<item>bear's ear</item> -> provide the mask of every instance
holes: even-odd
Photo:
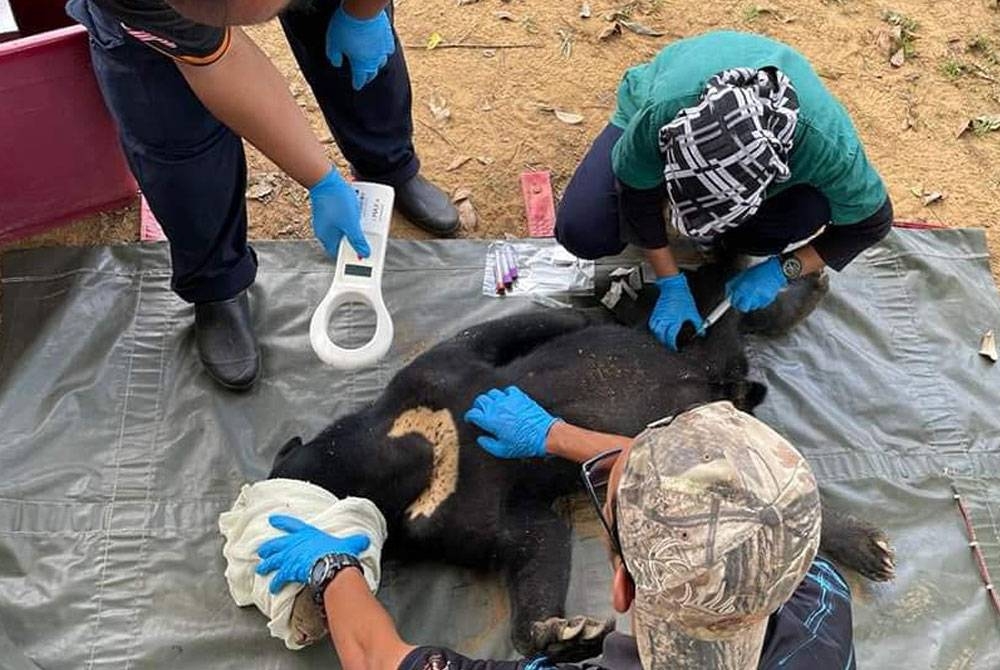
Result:
[[[729,400],[741,411],[750,412],[762,402],[767,392],[767,387],[763,384],[756,382],[743,380],[727,381],[717,385],[717,391],[720,399]]]
[[[282,458],[292,451],[302,446],[302,438],[296,435],[283,445],[277,454],[277,458]]]
[[[742,401],[746,406],[745,411],[751,411],[762,403],[767,393],[767,387],[760,382],[746,382],[744,389],[744,393]]]

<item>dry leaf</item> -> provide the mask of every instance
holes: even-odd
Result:
[[[970,127],[976,135],[981,135],[990,132],[1000,130],[1000,114],[996,115],[981,115],[974,118],[970,121]]]
[[[429,36],[426,47],[428,50],[432,50],[442,43],[443,39],[442,35],[438,32],[434,32]]]
[[[638,35],[655,37],[662,36],[664,33],[655,30],[641,23],[628,20],[619,20],[618,23],[623,27]]]
[[[597,37],[599,41],[603,41],[621,33],[621,26],[619,22],[614,21],[600,31]]]
[[[589,3],[587,0],[583,0],[580,7],[579,16],[584,19],[591,18],[591,8]]]
[[[273,192],[274,188],[272,185],[265,183],[258,183],[248,187],[245,194],[246,198],[252,199],[260,201],[263,200]]]
[[[452,200],[455,205],[459,215],[460,227],[466,232],[471,232],[475,231],[478,225],[478,216],[474,207],[471,201],[471,192],[468,188],[460,187],[453,194]]]
[[[276,175],[269,173],[254,175],[249,181],[245,194],[245,198],[263,201],[274,192],[276,185]]]
[[[922,198],[924,193],[922,186],[910,187],[910,191],[915,197]]]
[[[506,11],[495,11],[493,14],[497,19],[506,21],[515,22],[517,21],[516,17],[510,12]]]
[[[881,26],[874,32],[874,43],[877,49],[887,57],[891,56],[899,47],[897,40],[894,34],[894,30],[886,26]]]
[[[492,164],[495,160],[489,156],[477,156],[476,159],[480,164],[486,166]]]
[[[458,156],[446,167],[446,171],[450,172],[456,170],[460,168],[464,165],[471,160],[472,156]]]
[[[903,66],[905,62],[905,48],[900,48],[890,57],[889,61],[892,66],[898,68]]]
[[[963,121],[961,125],[955,134],[955,138],[958,139],[962,137],[967,131],[971,129],[972,121],[967,119]]]
[[[928,206],[941,201],[946,198],[946,194],[939,192],[932,192],[924,194],[923,199],[923,205]]]
[[[568,112],[563,110],[555,109],[553,112],[557,119],[562,122],[571,125],[576,125],[582,123],[584,119],[582,115],[572,112]]]
[[[428,106],[435,119],[439,121],[446,121],[451,115],[450,109],[448,108],[446,99],[439,94],[435,93],[431,95],[428,101]]]
[[[998,361],[998,353],[996,344],[995,335],[993,330],[989,330],[982,336],[980,346],[979,354],[995,363]]]

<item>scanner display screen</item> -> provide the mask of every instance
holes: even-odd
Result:
[[[371,277],[372,273],[372,267],[349,264],[345,264],[344,269],[345,275],[364,277]]]

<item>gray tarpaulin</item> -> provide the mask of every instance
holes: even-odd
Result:
[[[190,309],[169,292],[168,255],[163,245],[12,252],[3,257],[2,343],[0,347],[0,668],[329,668],[333,656],[326,645],[293,654],[269,636],[257,611],[235,607],[226,590],[216,517],[232,503],[242,482],[264,478],[276,449],[294,434],[310,437],[335,416],[374,399],[396,368],[465,326],[530,307],[527,301],[487,299],[480,294],[485,241],[392,242],[388,256],[384,292],[396,324],[396,341],[388,358],[375,369],[346,374],[324,369],[308,346],[310,313],[328,288],[332,266],[311,243],[259,243],[261,271],[252,296],[264,353],[264,377],[251,394],[235,395],[220,391],[203,375],[193,347]],[[803,448],[834,500],[886,527],[898,551],[899,579],[877,588],[855,584],[857,645],[862,668],[1000,668],[1000,621],[989,606],[951,491],[954,483],[967,500],[991,568],[1000,574],[1000,507],[1000,371],[976,354],[981,333],[1000,326],[1000,302],[990,277],[983,235],[975,231],[904,232],[895,234],[833,279],[832,293],[809,320],[786,339],[753,342],[752,359],[772,390],[758,414]],[[509,656],[506,596],[495,578],[430,564],[388,568],[380,594],[410,641],[449,644],[469,654]],[[592,524],[584,524],[575,546],[569,611],[608,615],[604,550]]]

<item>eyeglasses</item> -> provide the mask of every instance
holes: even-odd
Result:
[[[623,556],[614,506],[609,506],[610,521],[605,517],[604,510],[609,495],[608,484],[610,473],[617,457],[624,451],[621,447],[603,452],[584,462],[581,468],[581,475],[587,492],[601,522],[607,533],[613,549],[618,555]],[[661,428],[670,425],[676,417],[701,404],[695,403],[676,413],[648,425],[646,429]]]
[[[623,449],[618,448],[603,452],[583,463],[581,469],[581,475],[587,492],[601,522],[607,533],[613,549],[618,555],[622,555],[621,546],[618,534],[617,523],[613,509],[608,509],[611,516],[610,524],[605,515],[604,510],[608,495],[608,482],[611,470],[617,457],[622,453]]]

